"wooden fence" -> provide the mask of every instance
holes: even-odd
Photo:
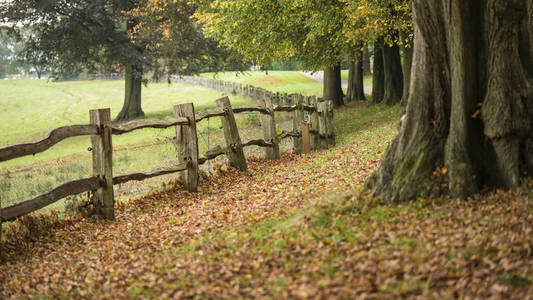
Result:
[[[197,191],[199,166],[221,155],[227,155],[231,166],[243,171],[247,169],[243,148],[251,146],[264,147],[266,159],[280,159],[279,140],[291,137],[294,149],[298,153],[307,152],[311,149],[326,149],[335,142],[332,123],[333,106],[331,101],[323,101],[314,97],[306,97],[299,95],[293,95],[296,105],[274,105],[274,94],[262,89],[254,89],[252,93],[262,93],[261,97],[257,96],[259,107],[232,107],[228,97],[216,100],[217,109],[209,110],[196,115],[193,103],[182,104],[174,106],[174,117],[168,121],[150,120],[140,120],[112,125],[110,109],[90,110],[90,124],[61,127],[50,131],[43,139],[32,142],[0,147],[0,162],[38,153],[43,152],[64,139],[77,136],[91,136],[93,177],[67,182],[47,193],[26,201],[0,209],[0,231],[2,222],[11,221],[52,204],[65,197],[89,191],[93,192],[93,204],[96,212],[109,220],[115,219],[113,186],[130,181],[138,181],[167,174],[180,173],[185,188],[193,193]],[[112,136],[125,134],[145,128],[169,128],[176,127],[177,156],[179,160],[177,164],[146,172],[133,173],[114,177],[112,167],[113,157]],[[221,117],[224,134],[225,146],[218,146],[207,151],[203,156],[199,156],[196,124],[211,117]],[[259,112],[264,139],[241,141],[234,115],[245,112]],[[275,112],[293,112],[292,131],[279,134],[276,128]]]
[[[125,78],[124,73],[111,73],[107,74],[88,74],[87,76],[87,80],[118,80],[123,79]]]

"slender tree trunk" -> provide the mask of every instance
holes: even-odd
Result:
[[[38,78],[39,79],[41,79],[42,73],[42,69],[39,67],[35,67]]]
[[[323,98],[326,100],[332,100],[336,107],[344,105],[342,85],[341,74],[341,69],[340,64],[334,67],[324,69],[323,93]]]
[[[355,101],[355,93],[354,91],[355,87],[353,83],[355,75],[355,70],[357,66],[355,62],[353,60],[353,55],[351,55],[349,59],[350,60],[349,65],[348,84],[346,97],[348,102],[353,101]]]
[[[399,47],[396,43],[391,46],[389,45],[384,45],[383,52],[384,75],[385,89],[384,100],[387,105],[393,105],[401,101],[403,89],[403,76],[400,53]]]
[[[519,50],[520,36],[525,28],[520,25],[526,15],[526,1],[502,0],[473,1],[453,0],[413,0],[415,27],[414,52],[410,93],[405,117],[401,124],[398,135],[388,148],[378,171],[367,180],[367,187],[371,187],[376,195],[395,202],[410,200],[434,194],[448,193],[456,197],[465,198],[485,187],[517,187],[524,172],[531,172],[533,113],[533,84],[525,73],[524,56]]]
[[[350,101],[366,100],[364,92],[363,71],[363,64],[362,60],[363,53],[361,50],[357,50],[351,55],[350,59],[349,76],[348,83],[347,96],[347,100]]]
[[[408,100],[409,94],[412,61],[413,59],[413,46],[412,42],[407,44],[404,44],[401,48],[403,55],[402,71],[403,75],[403,85],[402,105],[406,105]],[[402,38],[404,40],[407,38],[403,35]]]
[[[378,39],[374,44],[374,62],[373,67],[372,102],[375,103],[379,103],[383,101],[384,95],[384,76],[383,53],[383,39]]]
[[[369,48],[368,46],[365,46],[363,50],[363,76],[370,76],[371,74],[371,66],[370,57],[371,59]]]
[[[144,116],[144,113],[141,107],[141,100],[142,78],[142,67],[134,65],[127,65],[125,72],[125,95],[123,107],[121,111],[118,115],[114,121],[117,122],[130,120]]]

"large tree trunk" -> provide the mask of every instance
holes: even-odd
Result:
[[[114,121],[117,122],[130,120],[144,116],[144,113],[141,107],[141,101],[142,79],[142,67],[134,65],[127,65],[125,72],[125,95],[123,107],[121,111],[118,115]]]
[[[412,42],[405,44],[406,36],[402,35],[402,40],[405,42],[401,48],[403,55],[402,71],[403,75],[403,93],[401,103],[406,106],[408,100],[409,94],[412,61],[413,59],[413,46]]]
[[[366,100],[364,92],[363,71],[363,52],[358,49],[351,55],[350,60],[349,73],[347,95],[347,100],[350,101]]]
[[[363,75],[366,76],[370,76],[371,74],[371,63],[370,61],[371,57],[368,45],[364,47],[363,52]]]
[[[374,57],[373,72],[372,95],[372,102],[377,104],[383,101],[384,93],[384,77],[383,54],[383,39],[378,39],[374,44]]]
[[[367,182],[367,187],[373,188],[374,194],[394,202],[412,200],[432,194],[448,193],[456,197],[465,198],[485,187],[517,187],[524,172],[532,172],[532,148],[533,84],[526,75],[527,61],[520,52],[520,29],[532,38],[531,32],[526,33],[520,25],[526,15],[526,2],[517,0],[464,1],[460,0],[412,0],[415,22],[415,40],[411,84],[407,110],[399,129],[399,133],[387,150],[379,169]]]
[[[392,46],[385,44],[383,48],[383,53],[384,77],[385,89],[384,100],[387,105],[393,105],[401,101],[403,89],[403,76],[401,60],[400,53],[400,49],[398,45],[394,43]]]
[[[332,100],[336,107],[344,105],[344,101],[343,98],[344,96],[342,88],[341,69],[340,65],[336,65],[338,66],[324,69],[323,92],[323,98],[326,100]]]

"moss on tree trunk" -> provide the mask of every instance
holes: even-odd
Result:
[[[387,150],[379,169],[367,182],[367,187],[371,187],[376,195],[395,202],[411,200],[431,194],[448,193],[456,197],[465,198],[485,187],[515,187],[520,184],[520,178],[532,170],[532,161],[533,84],[527,73],[527,58],[520,48],[524,35],[532,36],[531,30],[524,32],[523,20],[529,16],[526,1],[511,0],[464,1],[460,0],[414,0],[415,33],[414,52],[410,93],[406,111],[397,136]]]

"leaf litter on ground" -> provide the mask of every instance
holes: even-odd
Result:
[[[249,173],[220,168],[215,176],[202,177],[198,194],[187,193],[178,184],[166,191],[149,194],[142,198],[117,205],[117,222],[108,222],[96,217],[83,218],[75,216],[59,220],[49,233],[23,243],[4,243],[7,259],[0,267],[1,298],[37,297],[114,299],[119,298],[357,298],[481,299],[490,298],[533,299],[533,200],[533,182],[526,182],[522,188],[508,192],[498,191],[482,194],[466,202],[443,198],[421,199],[413,203],[394,205],[382,203],[359,189],[367,176],[378,167],[380,157],[395,131],[394,117],[399,109],[378,108],[377,118],[365,119],[364,113],[376,108],[350,106],[337,112],[338,146],[334,149],[300,156],[284,153],[280,161],[268,161],[257,158],[249,158]]]

